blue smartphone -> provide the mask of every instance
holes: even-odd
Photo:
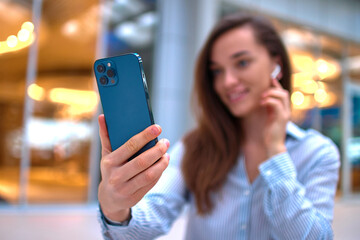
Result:
[[[122,145],[132,137],[154,123],[146,80],[141,57],[137,53],[132,53],[123,55],[95,60],[94,69],[96,79],[101,102],[104,114],[112,150],[113,151]],[[139,151],[128,160],[130,160],[157,144],[157,138],[148,143]]]

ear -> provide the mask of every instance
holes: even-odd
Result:
[[[282,71],[282,67],[281,60],[279,56],[275,57],[273,59],[274,62],[273,63],[274,67],[272,72],[271,74],[271,78],[274,79],[280,80],[282,77],[283,76]]]
[[[279,75],[281,72],[281,68],[279,64],[276,64],[276,65],[272,73],[271,72],[271,77],[272,79],[276,79],[278,80],[280,79]]]

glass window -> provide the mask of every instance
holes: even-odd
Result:
[[[346,64],[348,68],[349,74],[349,76],[352,82],[360,83],[360,44],[353,43],[349,43],[348,46],[348,53],[349,55],[346,61]]]
[[[109,12],[104,17],[109,17],[109,28],[106,36],[107,46],[107,55],[110,56],[118,55],[131,52],[136,52],[142,57],[144,70],[145,71],[149,89],[151,92],[152,74],[152,64],[154,57],[154,44],[155,34],[158,18],[156,10],[156,0],[135,0],[133,1],[115,1],[111,4],[109,4]]]
[[[32,113],[27,120],[29,130],[28,137],[30,152],[30,169],[28,178],[27,199],[28,203],[78,203],[87,201],[88,184],[89,156],[91,144],[92,129],[91,125],[92,117],[97,108],[98,100],[93,86],[92,65],[95,58],[97,34],[99,17],[99,3],[95,0],[90,1],[80,1],[75,4],[64,2],[43,2],[39,38],[37,76],[35,82],[25,90],[33,103]]]
[[[351,188],[353,192],[360,192],[360,44],[348,43],[348,56],[345,62],[352,87],[351,89],[352,91],[349,96],[351,104],[351,113],[352,115],[350,120],[352,128],[351,131],[351,137],[348,142],[348,148],[349,160],[351,164],[351,170],[350,174],[351,184]]]
[[[37,30],[31,22],[33,1],[11,1],[0,2],[0,11],[9,13],[0,17],[1,30],[0,36],[0,113],[2,117],[0,121],[0,201],[12,204],[18,204],[24,194],[26,203],[84,203],[89,201],[89,191],[97,192],[97,184],[91,184],[94,180],[90,168],[99,171],[100,152],[96,152],[98,161],[93,162],[94,166],[90,166],[90,162],[96,129],[99,102],[93,74],[92,66],[96,58],[121,54],[128,52],[138,52],[143,58],[145,71],[151,82],[154,36],[157,19],[155,8],[155,1],[144,0],[124,1],[107,1],[92,0],[71,2],[57,1],[43,1],[40,23]],[[28,126],[29,170],[20,164],[26,160],[26,152],[22,149],[24,141],[24,126]],[[36,76],[30,84],[26,85],[28,69],[28,57],[31,62],[37,59],[37,67],[31,69]],[[29,105],[31,113],[24,115],[24,102]],[[37,51],[29,55],[29,49],[37,42]],[[21,178],[27,180],[23,184],[19,183]]]
[[[28,1],[28,5],[21,5],[14,2],[6,1],[0,1],[0,12],[5,13],[0,15],[0,23],[1,27],[0,36],[0,128],[0,203],[7,203],[12,204],[17,202],[19,197],[20,162],[21,156],[22,130],[24,98],[27,63],[29,52],[29,45],[34,41],[33,26],[31,22],[31,9],[32,1]]]

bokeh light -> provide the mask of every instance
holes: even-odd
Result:
[[[295,91],[291,96],[291,101],[294,105],[299,106],[304,102],[304,95],[303,93],[299,91]]]
[[[16,36],[14,35],[10,35],[7,39],[6,43],[7,42],[8,47],[12,48],[16,47],[16,46],[18,42],[18,40]]]
[[[32,34],[26,29],[21,29],[18,33],[18,38],[21,42],[25,42],[26,41],[30,38],[30,34]]]

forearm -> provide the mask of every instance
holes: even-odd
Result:
[[[320,210],[314,206],[313,200],[306,198],[306,188],[297,180],[295,168],[287,152],[276,156],[271,161],[263,163],[260,167],[260,173],[265,182],[266,188],[264,195],[264,210],[267,217],[273,228],[274,234],[280,239],[332,239],[333,235],[331,227],[331,221],[325,218]],[[327,201],[334,201],[330,197]],[[327,210],[332,211],[332,209]]]
[[[333,236],[330,222],[322,216],[321,212],[316,209],[311,201],[305,197],[303,187],[294,182],[284,181],[274,185],[265,193],[264,200],[264,210],[273,228],[275,234],[281,239],[332,239]],[[274,194],[273,188],[277,188],[278,194]]]

